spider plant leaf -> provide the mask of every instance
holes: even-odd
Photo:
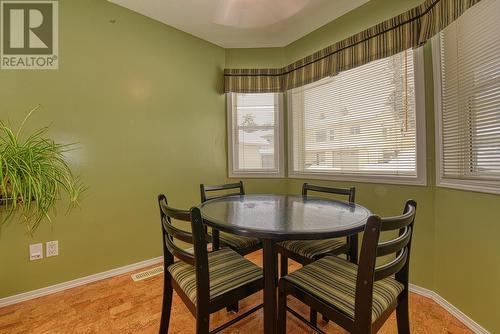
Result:
[[[0,120],[0,198],[12,198],[12,200],[2,204],[4,208],[0,210],[0,221],[4,222],[14,218],[14,213],[18,211],[29,235],[33,234],[43,221],[51,223],[57,201],[65,194],[69,202],[68,210],[79,204],[82,193],[86,190],[79,178],[74,176],[68,163],[65,153],[76,149],[76,144],[72,143],[66,144],[57,143],[48,137],[48,127],[43,127],[34,131],[30,134],[23,136],[23,129],[29,118],[41,106],[37,106],[30,111],[21,124],[16,132]]]

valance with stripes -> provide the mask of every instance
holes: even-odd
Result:
[[[283,68],[259,69],[224,69],[225,87],[225,92],[253,93],[280,92],[299,87],[346,70],[354,68],[375,60],[391,56],[408,49],[420,46],[447,26],[480,0],[427,0],[421,5],[391,19],[385,21],[366,30],[314,53]]]

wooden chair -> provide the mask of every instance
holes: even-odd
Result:
[[[200,211],[196,206],[188,211],[180,210],[169,207],[165,195],[158,195],[162,228],[164,259],[164,288],[160,330],[161,334],[167,333],[172,305],[172,293],[174,288],[189,310],[196,317],[196,334],[216,333],[228,327],[261,308],[262,305],[257,306],[232,320],[209,332],[209,319],[211,314],[261,290],[263,286],[263,278],[262,269],[232,250],[227,248],[208,253],[205,231]],[[171,219],[187,222],[190,222],[192,234],[173,226]],[[193,245],[193,253],[189,252],[179,247],[173,240],[182,241]],[[174,255],[180,261],[174,262]]]
[[[376,333],[395,309],[396,309],[398,333],[410,333],[409,323],[408,300],[409,265],[412,235],[417,203],[410,199],[406,204],[402,216],[386,218],[370,215],[365,228],[360,257],[359,266],[335,256],[327,256],[280,279],[279,286],[279,298],[278,333],[286,333],[286,310],[292,313],[319,333],[324,333],[314,325],[286,306],[286,297],[290,294],[326,316],[351,333],[362,334]],[[379,242],[380,232],[398,230],[398,236],[388,241]],[[395,258],[386,264],[376,267],[377,257],[390,255],[395,253]]]
[[[222,246],[226,246],[232,249],[242,255],[246,255],[262,248],[262,245],[259,239],[240,236],[212,229],[207,232],[212,241],[214,249],[218,249]],[[208,185],[200,184],[200,188],[201,202],[203,203],[209,200],[230,196],[239,195],[244,195],[245,193],[242,180],[237,183],[218,185]],[[208,196],[209,193],[219,192],[219,195]],[[231,191],[238,188],[238,192]],[[222,191],[226,193],[221,194]]]
[[[353,263],[357,263],[358,245],[358,235],[349,236],[345,242],[338,238],[322,240],[291,240],[282,242],[277,245],[277,249],[281,256],[281,277],[285,276],[288,272],[288,258],[305,265],[313,262],[326,254],[334,255],[347,254],[348,259]],[[308,191],[341,195],[347,196],[350,203],[355,203],[355,188],[336,188],[317,186],[304,183],[302,189],[302,196],[308,196]]]

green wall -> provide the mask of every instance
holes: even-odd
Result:
[[[285,53],[285,48],[263,48],[241,49],[226,49],[226,68],[257,68],[261,67],[266,68],[278,68],[287,65],[287,59]]]
[[[31,239],[19,224],[13,223],[3,229],[0,238],[0,298],[115,268],[161,255],[161,240],[156,195],[161,192],[168,194],[173,205],[186,207],[199,201],[199,182],[226,182],[225,98],[220,93],[222,85],[221,72],[225,65],[224,49],[102,0],[70,1],[60,1],[60,69],[52,71],[0,71],[0,118],[17,124],[31,107],[40,103],[43,107],[31,120],[30,126],[38,127],[51,124],[51,136],[62,141],[79,142],[81,149],[71,156],[76,170],[90,189],[80,207],[67,216],[62,204],[52,227],[46,224]],[[60,256],[32,262],[28,261],[28,244],[59,239]]]
[[[492,333],[500,333],[500,322],[498,318],[500,307],[500,246],[498,239],[500,232],[499,219],[500,213],[499,196],[488,194],[441,188],[436,188],[435,195],[435,248],[434,263],[435,291]]]
[[[30,120],[33,127],[51,124],[51,135],[58,140],[80,142],[81,149],[71,156],[74,166],[90,189],[80,208],[65,216],[63,204],[52,226],[42,226],[33,239],[25,234],[22,226],[12,223],[2,229],[0,236],[0,298],[111,269],[161,255],[161,246],[155,197],[161,191],[170,195],[172,204],[187,207],[198,202],[198,183],[225,182],[227,173],[226,165],[225,98],[220,93],[222,86],[221,70],[225,67],[280,67],[419,4],[421,0],[373,0],[284,48],[230,49],[226,50],[102,0],[74,1],[60,0],[60,69],[56,71],[1,71],[0,76],[0,118],[17,123],[29,108],[39,103],[44,107]],[[392,215],[401,211],[404,200],[414,197],[419,204],[412,256],[411,282],[435,291],[492,332],[500,332],[500,326],[496,321],[500,292],[500,252],[494,238],[499,234],[497,196],[435,187],[432,63],[430,45],[425,46],[428,187],[356,183],[358,201],[379,214]],[[286,179],[245,179],[248,193],[298,193],[303,180]],[[28,243],[60,240],[60,256],[32,262],[28,262]],[[349,183],[315,181],[321,184],[345,185]]]

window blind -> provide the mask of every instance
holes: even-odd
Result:
[[[278,173],[280,170],[279,151],[280,153],[280,116],[278,94],[274,93],[254,93],[250,94],[242,93],[232,93],[231,98],[230,118],[231,122],[230,135],[231,140],[230,147],[232,158],[232,172],[236,173],[253,172],[261,172]]]
[[[485,181],[494,180],[500,181],[500,21],[497,16],[500,11],[500,0],[485,0],[472,8],[441,33],[441,111],[440,116],[441,135],[440,166],[441,178]]]
[[[393,56],[372,62],[306,86],[289,91],[290,128],[292,161],[290,167],[293,174],[309,174],[329,175],[350,174],[375,176],[379,175],[417,177],[416,152],[416,120],[414,66],[413,51],[409,50]]]

